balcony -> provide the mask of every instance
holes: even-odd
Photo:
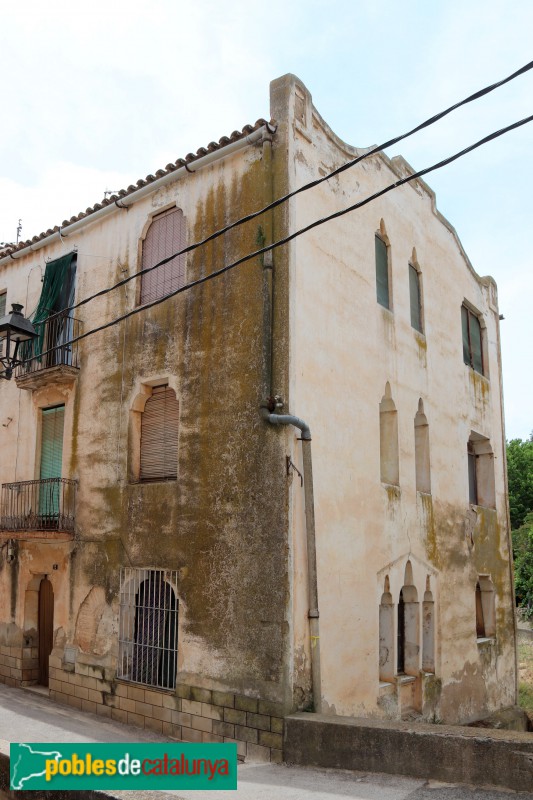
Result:
[[[1,501],[0,534],[10,533],[10,538],[20,538],[69,539],[73,538],[77,481],[62,478],[45,479],[2,484]]]
[[[69,344],[72,339],[78,337],[82,331],[82,322],[67,314],[57,314],[41,323],[36,323],[35,327],[39,335],[36,340],[26,343],[21,354],[22,362],[15,370],[15,377],[18,388],[32,390],[49,384],[72,384],[77,378],[79,371],[79,343]]]

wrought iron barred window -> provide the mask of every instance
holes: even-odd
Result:
[[[131,568],[122,568],[120,579],[119,658],[117,673],[119,678],[155,687],[175,689],[178,646],[178,602],[174,588],[177,578],[177,571]]]

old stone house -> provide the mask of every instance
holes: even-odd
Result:
[[[362,207],[205,281],[209,275],[414,172],[402,158],[373,157],[180,256],[174,254],[366,152],[343,143],[320,117],[303,83],[290,74],[271,83],[271,124],[264,120],[198,150],[44,233],[0,252],[0,313],[21,302],[39,333],[11,381],[0,380],[1,463],[0,679],[11,686],[46,685],[55,701],[190,741],[234,740],[247,758],[280,758],[283,715],[298,708],[348,715],[469,722],[515,702],[516,680],[512,587],[507,510],[497,291],[493,280],[476,274],[450,224],[439,214],[431,188],[417,179]],[[120,281],[119,287],[69,311],[63,310]]]

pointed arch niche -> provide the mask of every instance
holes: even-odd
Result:
[[[399,455],[397,410],[392,397],[391,388],[388,381],[385,387],[385,392],[381,400],[379,408],[380,422],[380,463],[381,481],[386,484],[399,485]]]
[[[416,490],[423,493],[431,494],[430,466],[429,433],[429,427],[422,400],[420,397],[418,405],[418,409],[414,419],[415,459]]]
[[[394,608],[392,595],[390,591],[389,577],[386,576],[384,582],[384,591],[381,597],[379,609],[379,679],[383,682],[393,682],[395,670],[394,661]]]
[[[424,596],[422,607],[422,670],[428,673],[435,673],[435,616],[433,595],[431,591],[430,576],[426,577],[426,589]]]

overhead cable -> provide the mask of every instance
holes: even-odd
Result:
[[[354,159],[347,162],[326,175],[312,181],[290,192],[258,210],[242,217],[202,239],[163,259],[154,265],[138,271],[122,279],[112,286],[101,290],[64,309],[52,316],[69,312],[124,285],[135,278],[142,276],[184,254],[191,252],[237,227],[252,220],[286,202],[290,199],[353,167],[362,161],[376,154],[426,128],[434,124],[455,110],[486,95],[522,75],[533,68],[533,60],[507,77],[476,92],[426,120],[409,131],[372,148]]]
[[[483,145],[509,132],[533,121],[533,114],[512,124],[490,134],[473,144],[453,155],[431,166],[400,179],[368,197],[348,207],[317,220],[289,235],[269,245],[264,246],[209,274],[187,284],[166,295],[151,302],[137,307],[113,320],[39,354],[42,357],[60,348],[70,345],[113,326],[126,319],[160,304],[173,297],[196,286],[203,284],[258,256],[284,245],[307,232],[332,220],[341,217],[362,207],[393,190],[403,185],[416,180],[453,162]]]

